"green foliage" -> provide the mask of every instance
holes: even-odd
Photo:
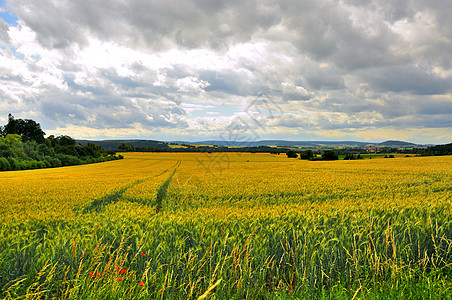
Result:
[[[452,155],[452,143],[448,143],[450,144],[431,146],[433,147],[428,147],[423,154],[424,155],[426,156],[431,155],[437,155],[435,156],[444,155]]]
[[[14,119],[10,114],[8,124],[1,129],[0,144],[0,171],[22,170],[76,165],[114,160],[122,158],[116,156],[112,153],[104,152],[101,147],[92,143],[88,143],[85,145],[77,144],[73,138],[64,135],[56,137],[52,135],[45,139],[40,137],[40,133],[40,125],[31,120]]]
[[[45,134],[38,123],[32,120],[28,119],[16,119],[9,113],[8,120],[8,124],[5,125],[2,130],[2,135],[5,136],[9,134],[17,134],[21,136],[21,141],[35,141],[39,143],[43,143]]]
[[[306,150],[300,153],[300,159],[312,160],[314,156],[314,154],[312,150]]]
[[[323,154],[322,155],[322,160],[338,160],[338,156],[334,151],[330,150],[325,150]]]
[[[361,154],[356,155],[356,156],[352,153],[348,153],[350,154],[346,154],[343,159],[344,160],[349,160],[362,159]]]
[[[134,151],[134,147],[128,144],[123,143],[119,145],[118,148],[120,150],[126,152],[130,152]]]
[[[291,150],[290,150],[286,152],[286,154],[288,158],[297,158],[298,156],[298,155],[295,151]]]
[[[7,171],[12,170],[11,166],[8,160],[4,157],[0,157],[0,171]]]

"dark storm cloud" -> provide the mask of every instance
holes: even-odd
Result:
[[[452,118],[449,116],[452,116],[452,99],[430,99],[426,101],[421,100],[416,106],[415,104],[415,112],[420,114],[427,115],[446,115],[448,116],[449,124],[451,124],[452,122]]]
[[[272,1],[162,1],[143,1],[139,0],[123,1],[105,0],[101,1],[83,0],[63,3],[47,0],[32,2],[25,0],[20,0],[10,3],[17,15],[31,27],[35,29],[41,42],[50,47],[65,47],[74,42],[83,45],[86,41],[86,33],[88,32],[102,39],[114,40],[131,45],[146,45],[158,49],[166,48],[174,43],[183,47],[192,48],[207,46],[218,48],[226,47],[232,43],[249,40],[256,31],[268,28],[273,25],[279,23],[280,16],[276,4]]]
[[[118,127],[129,128],[135,123],[150,126],[187,128],[187,117],[180,104],[186,99],[198,104],[207,102],[211,105],[230,104],[267,92],[290,113],[273,124],[285,128],[303,126],[313,129],[343,129],[392,126],[450,127],[452,80],[452,24],[450,0],[398,0],[390,1],[368,0],[337,0],[227,1],[190,0],[173,1],[117,0],[40,1],[10,0],[9,6],[19,18],[19,23],[33,32],[11,38],[12,48],[5,47],[9,40],[8,25],[0,20],[0,40],[9,59],[24,55],[26,67],[9,62],[0,74],[8,100],[23,97],[23,105],[31,107],[38,102],[44,114],[63,123],[100,128]],[[43,48],[56,54],[46,61],[35,64],[29,54],[38,46],[26,44],[32,33]],[[37,84],[38,79],[45,78],[47,68],[52,70],[50,84]],[[18,85],[30,89],[20,95]],[[311,112],[313,117],[300,116],[305,110]],[[59,90],[51,85],[61,79]],[[52,58],[64,57],[52,66]],[[192,54],[191,50],[200,50],[202,54]],[[90,52],[94,48],[103,50]]]
[[[420,1],[393,1],[386,3],[379,1],[349,1],[339,2],[331,0],[242,1],[147,1],[133,0],[124,2],[112,0],[100,1],[84,0],[61,3],[49,0],[43,0],[38,3],[26,0],[18,0],[10,4],[22,20],[36,31],[39,40],[45,45],[53,47],[63,47],[75,43],[84,45],[88,34],[104,39],[131,46],[149,46],[155,49],[163,49],[176,45],[187,48],[210,47],[214,49],[224,49],[237,43],[250,41],[254,37],[261,35],[278,24],[284,28],[284,33],[272,39],[284,40],[295,46],[302,54],[306,54],[317,61],[327,61],[345,70],[351,70],[405,63],[416,60],[413,53],[404,48],[404,39],[399,32],[395,32],[391,26],[400,21],[414,22],[418,11],[427,11],[432,17],[432,24],[443,39],[426,37],[428,44],[414,51],[421,51],[427,60],[441,61],[442,64],[450,63],[451,53],[452,22],[449,16],[450,2],[445,0],[432,2]],[[325,87],[338,88],[341,84],[341,80],[337,79],[333,82],[329,82]],[[312,79],[312,86],[324,86],[318,80]],[[416,48],[419,40],[410,44]]]
[[[210,82],[210,86],[206,88],[206,91],[218,91],[226,94],[235,95],[248,95],[252,92],[249,89],[253,87],[249,84],[247,84],[247,79],[244,75],[237,72],[231,71],[233,70],[219,72],[207,70],[200,73],[200,79]]]
[[[9,25],[2,19],[0,19],[0,42],[8,44],[10,40],[8,33]]]
[[[106,79],[110,82],[113,84],[111,85],[117,86],[122,90],[127,91],[136,89],[136,88],[145,86],[145,84],[144,83],[133,79],[127,76],[121,76],[117,73],[115,69],[111,68],[107,69],[100,70],[100,76]]]
[[[289,0],[283,1],[207,1],[203,0],[179,1],[149,1],[133,0],[127,1],[105,0],[101,1],[84,0],[67,2],[16,0],[10,4],[19,18],[35,30],[40,41],[50,47],[64,47],[74,43],[84,45],[88,34],[104,39],[131,46],[149,46],[155,49],[163,49],[176,45],[187,48],[210,47],[216,49],[224,49],[237,43],[250,41],[254,37],[261,35],[273,27],[279,25],[284,27],[284,33],[278,36],[296,46],[300,51],[319,61],[327,60],[340,67],[349,70],[413,61],[412,53],[398,50],[397,46],[403,45],[403,37],[390,26],[399,21],[414,22],[420,10],[428,12],[432,17],[431,21],[440,36],[447,38],[430,40],[426,50],[419,50],[426,54],[428,59],[450,59],[450,50],[452,31],[449,1],[393,1],[385,3],[378,1]]]
[[[353,11],[339,2],[323,0],[317,1],[285,1],[283,8],[286,14],[283,23],[287,28],[296,32],[292,42],[300,51],[319,61],[327,61],[347,70],[359,69],[379,65],[387,65],[405,59],[402,55],[391,51],[391,46],[398,43],[398,36],[389,29],[387,24],[378,20],[359,19],[358,16],[353,16]]]
[[[307,69],[304,73],[304,77],[306,78],[306,82],[309,88],[315,90],[334,90],[341,89],[345,88],[345,85],[343,77],[337,69],[329,68],[323,68],[313,67]]]
[[[418,95],[440,95],[452,91],[452,77],[443,78],[433,73],[428,67],[424,68],[418,66],[409,65],[405,66],[394,66],[369,70],[361,74],[369,84],[379,91],[406,92]]]

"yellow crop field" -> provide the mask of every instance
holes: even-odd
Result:
[[[126,153],[123,160],[61,168],[5,172],[0,172],[0,211],[2,222],[0,233],[0,298],[9,299],[351,299],[423,298],[438,299],[452,298],[452,214],[452,157],[404,157],[342,161],[307,161],[288,158],[284,155],[227,153]]]

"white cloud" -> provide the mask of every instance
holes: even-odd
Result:
[[[178,91],[187,92],[205,92],[204,89],[205,88],[211,85],[210,84],[210,83],[206,81],[200,79],[193,76],[189,76],[176,80],[176,84],[178,88]]]
[[[65,3],[52,1],[10,0],[8,5],[19,18],[17,27],[0,21],[0,115],[14,114],[25,117],[36,116],[42,123],[46,132],[71,132],[78,137],[86,131],[86,136],[122,137],[127,135],[144,138],[199,135],[214,136],[245,109],[261,92],[266,92],[284,113],[270,119],[256,108],[250,115],[266,124],[262,137],[301,139],[305,137],[364,137],[359,133],[369,130],[379,138],[378,130],[389,139],[409,127],[417,133],[406,137],[420,142],[452,139],[446,128],[451,128],[452,68],[452,22],[448,13],[452,4],[447,0],[430,1],[422,0],[404,1],[310,0],[301,2],[292,0],[232,2],[208,2],[197,0],[175,2],[107,0],[102,3],[84,0]],[[432,128],[438,129],[438,140]]]

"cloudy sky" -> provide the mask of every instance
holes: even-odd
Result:
[[[378,142],[390,139],[436,144],[452,142],[452,2],[448,0],[285,0],[212,1],[208,0],[163,1],[145,0],[0,0],[0,124],[6,124],[9,112],[16,117],[37,120],[48,135],[66,134],[76,138],[96,139],[133,138],[194,141],[208,139],[248,140],[269,139],[308,140],[357,140]]]

